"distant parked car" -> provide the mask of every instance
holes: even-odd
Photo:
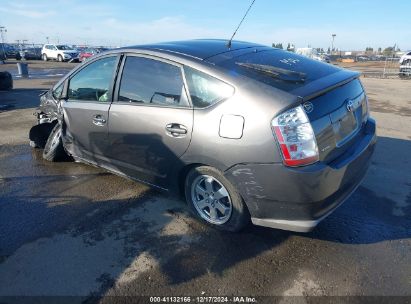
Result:
[[[103,48],[89,48],[84,50],[79,54],[79,61],[82,62],[90,58],[95,55],[107,50],[109,49]]]
[[[371,60],[370,59],[370,58],[366,56],[359,56],[358,58],[357,56],[357,61],[363,62]]]
[[[411,60],[411,51],[408,52],[401,57],[399,63],[400,61],[400,65],[401,65],[405,62],[403,61],[410,60]]]
[[[65,61],[69,61],[78,58],[78,51],[66,45],[45,44],[42,49],[41,54],[42,54],[42,58],[45,62],[51,59],[57,60],[61,62]]]
[[[0,63],[4,61],[6,58],[5,54],[2,48],[1,47],[0,45],[0,60],[1,62]]]
[[[40,48],[26,48],[19,52],[22,59],[29,60],[40,60],[42,59],[42,55],[41,53],[42,49]]]
[[[400,58],[400,72],[399,74],[400,78],[407,78],[411,77],[411,52],[409,52]]]
[[[330,56],[329,56],[326,54],[321,54],[321,56],[326,63],[331,63],[331,59]]]
[[[0,48],[3,53],[4,60],[5,59],[15,59],[20,60],[21,58],[20,54],[18,50],[15,46],[8,44],[4,43],[0,43]]]

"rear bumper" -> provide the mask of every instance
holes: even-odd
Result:
[[[332,163],[326,164],[321,162],[310,166],[298,168],[288,168],[281,164],[244,164],[235,166],[226,172],[225,176],[237,186],[250,212],[253,224],[269,227],[300,232],[307,232],[313,229],[317,224],[331,213],[349,197],[361,183],[369,166],[376,142],[376,126],[374,120],[369,119],[362,131],[363,135],[358,143]]]

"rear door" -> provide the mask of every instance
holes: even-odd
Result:
[[[113,102],[110,111],[109,138],[109,156],[113,166],[130,176],[167,189],[171,171],[180,166],[180,158],[188,148],[192,136],[193,118],[193,111],[188,100],[181,66],[175,63],[143,56],[128,55],[123,62],[122,75],[117,87]]]
[[[68,98],[63,104],[64,117],[67,128],[66,138],[73,154],[80,157],[100,163],[107,150],[108,130],[108,116],[110,104],[112,97],[112,89],[119,59],[117,55],[109,55],[94,61],[90,63],[70,77],[68,88]]]

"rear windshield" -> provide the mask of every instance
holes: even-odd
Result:
[[[298,55],[294,53],[283,51],[276,49],[266,50],[255,51],[237,56],[231,58],[227,60],[218,63],[218,65],[229,70],[231,75],[237,73],[257,80],[285,91],[292,91],[311,82],[337,72],[341,70],[338,67],[310,59],[306,57]]]

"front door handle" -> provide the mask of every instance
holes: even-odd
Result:
[[[93,118],[93,124],[95,124],[97,126],[104,126],[106,122],[106,119],[101,115],[94,115]]]
[[[177,137],[182,136],[187,134],[187,129],[184,125],[173,123],[169,124],[166,127],[167,132],[171,133],[172,136]]]

